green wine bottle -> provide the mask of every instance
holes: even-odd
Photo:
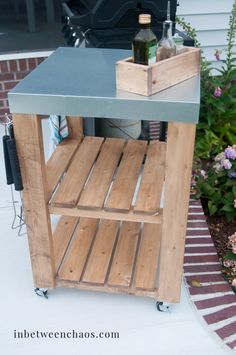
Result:
[[[132,44],[133,56],[133,62],[139,64],[148,65],[152,64],[156,62],[157,40],[157,38],[150,28],[151,20],[151,15],[149,14],[140,14],[139,17],[140,30],[139,31],[136,35],[134,39]]]

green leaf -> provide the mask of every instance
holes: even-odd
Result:
[[[227,259],[231,260],[235,260],[236,262],[236,254],[235,254],[230,250],[229,249],[224,257],[224,260],[228,260]]]
[[[230,212],[234,212],[235,209],[233,205],[226,205],[222,207],[221,210],[221,211]]]
[[[236,294],[236,286],[232,286],[232,289],[235,294]]]
[[[226,201],[230,204],[233,204],[234,198],[232,192],[230,191],[231,192],[226,192],[223,197],[222,201]]]
[[[220,102],[219,99],[217,102],[217,99],[214,103],[214,105],[220,112],[224,113],[226,112],[226,108],[224,104],[221,102],[223,101],[222,98]]]
[[[215,70],[222,74],[225,74],[225,70],[223,69],[218,68],[214,67],[214,71]]]
[[[230,113],[233,117],[236,113],[236,109],[230,109],[230,112],[227,113]]]
[[[226,135],[230,144],[231,145],[232,145],[236,144],[236,135],[234,135],[234,134],[230,132],[226,132]]]
[[[218,210],[216,205],[213,204],[212,201],[209,201],[208,204],[209,212],[211,216],[215,214],[217,211]]]
[[[235,185],[236,184],[235,179],[228,179],[224,186],[227,187],[232,187],[232,189]],[[233,193],[233,190],[232,191]]]
[[[213,199],[214,202],[219,204],[220,202],[221,204],[222,198],[220,187],[219,189],[215,189],[215,192],[212,199]]]
[[[210,184],[206,182],[203,182],[202,186],[201,187],[202,192],[208,197],[210,197],[214,194],[215,190],[216,189],[212,188]]]
[[[230,221],[234,220],[234,219],[236,216],[236,210],[234,209],[235,210],[231,212],[227,212],[225,213],[226,215],[227,220]]]
[[[234,182],[235,185],[232,187],[232,192],[235,198],[236,196],[236,183]]]

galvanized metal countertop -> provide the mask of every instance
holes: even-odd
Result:
[[[119,60],[130,56],[131,52],[127,50],[82,48],[59,48],[23,80],[9,93],[9,105],[12,113],[31,114],[42,114],[77,115],[84,117],[95,117],[150,120],[165,121],[198,122],[200,99],[200,77],[197,76],[173,87],[148,97],[130,93],[116,89],[115,76],[115,64]]]

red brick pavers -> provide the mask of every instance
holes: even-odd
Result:
[[[186,241],[184,261],[184,274],[190,298],[211,330],[231,349],[236,350],[236,296],[229,285],[222,276],[219,260],[211,237],[208,228],[202,208],[201,202],[190,199],[188,219]]]

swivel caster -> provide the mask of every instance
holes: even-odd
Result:
[[[35,288],[34,290],[37,295],[41,297],[43,297],[47,299],[48,299],[48,291],[47,289],[39,288]]]
[[[163,302],[157,301],[156,304],[157,310],[161,312],[170,312],[170,305],[167,304]]]

